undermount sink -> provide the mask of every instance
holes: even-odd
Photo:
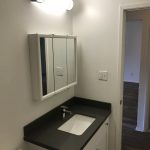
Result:
[[[95,120],[95,118],[90,117],[82,115],[77,114],[71,117],[71,118],[58,128],[58,130],[59,130],[70,133],[77,135],[82,135],[86,130]]]

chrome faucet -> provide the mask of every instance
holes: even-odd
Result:
[[[72,112],[68,110],[68,107],[63,105],[64,106],[60,106],[61,109],[62,107],[62,114],[63,120],[66,116],[66,113],[72,114]]]

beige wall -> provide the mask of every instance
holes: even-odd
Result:
[[[134,5],[139,3],[138,7],[149,1],[139,0],[117,0],[113,1],[109,0],[76,0],[76,6],[74,9],[74,13],[73,26],[74,34],[77,34],[79,43],[78,48],[80,52],[79,57],[79,83],[76,89],[76,95],[83,97],[90,98],[98,100],[112,103],[112,113],[110,126],[110,150],[120,150],[121,141],[120,136],[121,132],[120,121],[121,114],[120,109],[120,80],[121,74],[120,70],[121,58],[121,52],[119,48],[119,35],[121,31],[119,31],[120,20],[119,6],[122,5]],[[98,70],[108,70],[108,82],[98,81]]]
[[[23,142],[23,126],[45,113],[74,95],[74,90],[72,89],[53,97],[46,101],[42,102],[34,102],[32,101],[30,69],[29,60],[29,51],[27,37],[27,33],[44,33],[48,34],[52,33],[57,34],[72,34],[72,20],[68,13],[60,16],[50,15],[52,14],[47,14],[38,8],[31,4],[29,0],[5,0],[0,2],[0,64],[0,150],[16,150]]]

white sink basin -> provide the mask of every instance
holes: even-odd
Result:
[[[70,133],[77,135],[82,135],[86,130],[95,120],[95,118],[90,117],[82,115],[77,114],[75,115],[71,118],[58,128],[58,130],[59,130]]]

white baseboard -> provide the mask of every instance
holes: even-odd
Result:
[[[140,132],[144,132],[146,131],[142,128],[137,126],[135,130]]]

